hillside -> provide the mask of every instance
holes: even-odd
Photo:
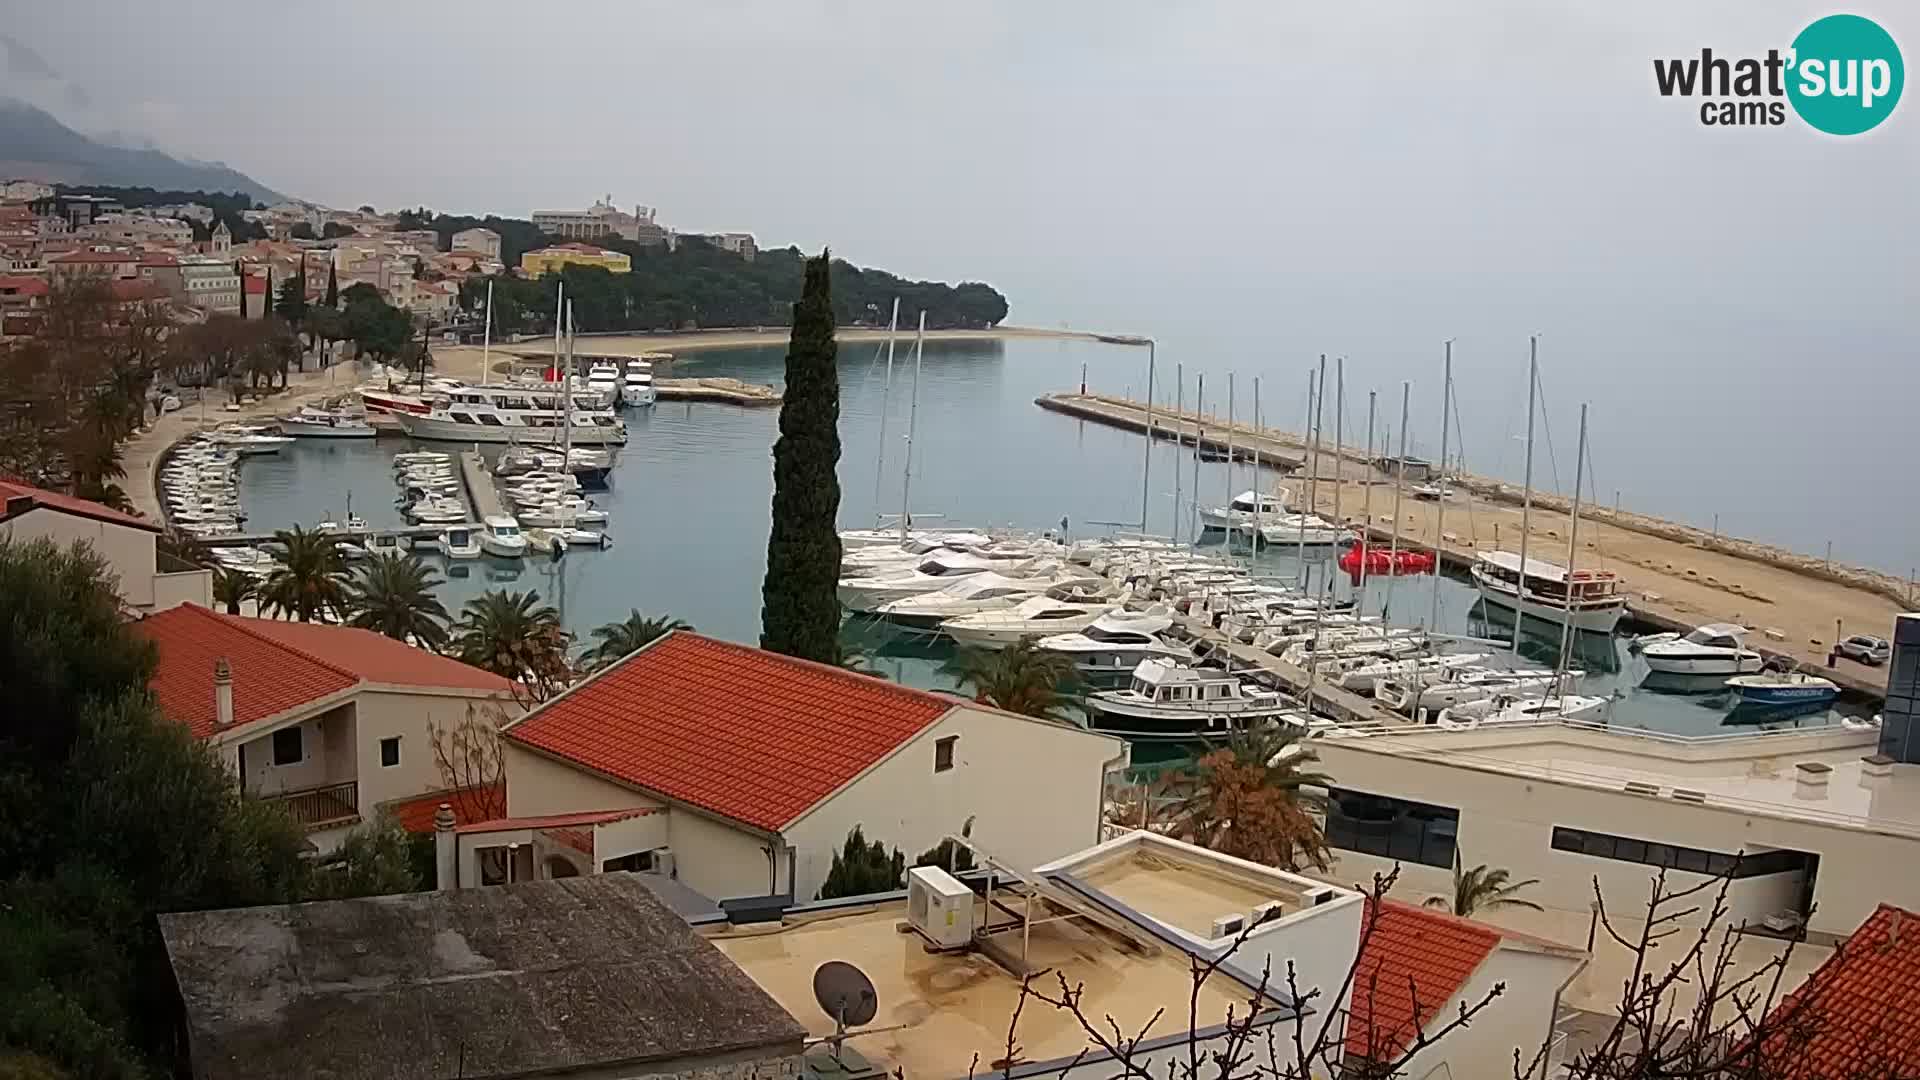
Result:
[[[16,100],[0,98],[0,177],[29,178],[52,184],[137,186],[190,191],[238,192],[265,203],[281,202],[283,195],[224,165],[184,162],[159,151],[108,146],[70,129],[45,111]]]

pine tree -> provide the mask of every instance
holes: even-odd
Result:
[[[836,520],[840,494],[836,470],[841,451],[837,429],[839,406],[833,309],[829,282],[830,252],[807,261],[802,296],[794,308],[778,440],[773,448],[775,485],[763,598],[761,647],[821,663],[838,663],[840,652],[838,636],[841,614],[836,591],[842,555]]]
[[[857,825],[847,835],[842,850],[833,854],[828,874],[816,895],[816,899],[830,899],[871,894],[900,889],[905,867],[905,856],[896,847],[890,851],[882,841],[866,842],[861,826]]]
[[[328,277],[324,300],[325,306],[330,309],[338,310],[339,304],[339,292],[335,264],[330,260]]]

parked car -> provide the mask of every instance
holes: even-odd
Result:
[[[1839,655],[1867,665],[1877,666],[1885,664],[1890,657],[1891,648],[1889,642],[1881,638],[1864,635],[1854,635],[1843,640],[1836,646]]]

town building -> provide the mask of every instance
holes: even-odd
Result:
[[[232,250],[232,236],[231,231],[224,221],[218,221],[213,227],[207,247],[208,253],[217,256],[227,256]]]
[[[729,233],[707,234],[699,237],[717,248],[740,256],[747,261],[752,261],[757,253],[757,247],[753,234],[742,232],[727,232]]]
[[[118,200],[110,197],[70,193],[49,193],[30,200],[29,206],[37,216],[59,220],[67,229],[80,229],[90,225],[102,215],[122,212],[125,208]]]
[[[39,276],[5,274],[0,276],[0,339],[19,336],[30,336],[38,331],[50,288],[46,278]]]
[[[637,874],[521,884],[477,893],[439,892],[161,915],[158,921],[183,1012],[179,1023],[195,1080],[487,1077],[688,1080],[800,1080],[805,1030],[798,1020],[648,890]]]
[[[184,300],[184,288],[179,258],[173,254],[160,251],[141,251],[136,265],[137,279],[157,284],[168,297],[178,300]]]
[[[50,278],[56,282],[89,276],[102,277],[108,279],[135,278],[139,276],[139,254],[127,248],[96,244],[48,257],[47,264]]]
[[[551,235],[573,240],[593,241],[609,235],[651,246],[669,246],[672,241],[672,233],[655,221],[655,208],[636,205],[634,213],[628,215],[611,204],[612,195],[607,195],[585,211],[534,211],[531,218],[536,227]]]
[[[449,321],[457,308],[459,288],[454,282],[444,280],[428,281],[415,279],[412,283],[411,295],[407,299],[405,305],[414,316],[435,324]]]
[[[192,226],[184,220],[136,212],[103,214],[79,232],[96,241],[138,246],[143,245],[166,246],[183,248],[191,246],[195,240]]]
[[[521,256],[520,269],[525,276],[537,278],[551,272],[556,272],[570,265],[599,267],[614,273],[628,273],[631,269],[631,260],[628,255],[583,243],[570,243],[527,251]]]
[[[852,828],[913,858],[972,823],[972,835],[1028,868],[1098,840],[1106,780],[1129,761],[1127,743],[1071,725],[1019,716],[962,700],[683,631],[666,635],[503,729],[507,818],[486,824],[462,822],[456,886],[495,882],[503,845],[539,840],[541,853],[563,855],[582,872],[624,869],[662,872],[708,898],[814,896]],[[549,875],[560,867],[541,857],[512,872]],[[576,830],[585,836],[554,837],[553,830]]]
[[[214,212],[211,207],[196,203],[164,204],[148,207],[147,211],[155,216],[182,218],[197,221],[206,226],[212,226],[214,219]]]
[[[493,230],[481,227],[476,227],[452,233],[450,249],[455,252],[472,252],[497,261],[501,254],[501,239],[499,234]]]
[[[210,571],[175,559],[158,550],[159,525],[91,501],[0,479],[0,537],[20,544],[45,538],[63,547],[78,543],[88,544],[112,571],[122,603],[129,612],[139,614],[169,610],[184,604],[210,604],[213,578]]]
[[[54,195],[54,189],[49,185],[34,180],[11,180],[0,185],[0,201],[32,201],[46,198]]]
[[[1920,913],[1884,901],[1811,976],[1775,1007],[1768,1020],[1775,1035],[1762,1043],[1761,1055],[1766,1064],[1754,1074],[1791,1080],[1821,1080],[1831,1077],[1906,1077],[1920,1075],[1920,1016],[1916,1016],[1915,993],[1920,984]]]
[[[210,313],[241,314],[241,276],[232,263],[223,259],[204,256],[181,256],[178,267],[181,280],[181,296],[188,305]]]
[[[158,662],[151,686],[164,714],[211,748],[251,795],[283,802],[320,851],[332,850],[352,827],[384,807],[450,789],[435,760],[434,735],[476,719],[497,723],[519,713],[506,679],[367,630],[341,626],[233,616],[188,603],[138,621],[133,630],[156,645]]]

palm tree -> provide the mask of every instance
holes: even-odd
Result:
[[[1539,884],[1539,879],[1529,879],[1509,884],[1510,872],[1503,868],[1493,869],[1482,863],[1470,869],[1463,869],[1460,855],[1456,849],[1453,873],[1454,894],[1451,898],[1439,895],[1429,897],[1424,905],[1433,908],[1450,908],[1453,915],[1469,918],[1482,908],[1521,907],[1537,911],[1543,910],[1540,904],[1514,895],[1522,889]]]
[[[631,609],[627,619],[602,625],[591,632],[596,643],[584,653],[582,659],[592,671],[606,667],[666,634],[678,630],[693,630],[692,625],[672,616],[654,617],[645,616],[636,609]]]
[[[1315,812],[1324,810],[1325,792],[1332,779],[1313,768],[1320,759],[1306,740],[1305,729],[1292,725],[1274,724],[1235,732],[1224,746],[1212,745],[1200,756],[1191,775],[1172,778],[1169,785],[1175,793],[1169,815],[1176,832],[1185,839],[1224,853],[1294,871],[1307,862],[1324,869],[1330,864],[1325,838]]]
[[[310,622],[317,616],[344,612],[346,608],[345,564],[335,536],[296,527],[275,532],[275,540],[284,550],[282,565],[269,574],[259,591],[261,604],[295,616],[302,622]]]
[[[571,673],[566,662],[569,639],[554,608],[540,603],[538,593],[491,590],[465,604],[455,626],[454,653],[463,661],[515,681],[535,701],[543,700],[564,685]]]
[[[349,625],[375,631],[395,639],[437,651],[446,644],[449,613],[433,592],[444,581],[417,556],[390,552],[362,565],[346,586],[346,608],[350,612]]]
[[[957,654],[950,670],[957,671],[961,684],[973,691],[974,701],[1023,715],[1051,719],[1064,719],[1070,701],[1061,688],[1075,680],[1075,670],[1068,657],[1039,649],[1031,638],[999,651],[963,650]]]
[[[215,568],[213,572],[212,593],[214,602],[224,607],[229,615],[239,615],[241,606],[247,600],[256,599],[259,593],[259,581],[252,575],[224,568]]]

